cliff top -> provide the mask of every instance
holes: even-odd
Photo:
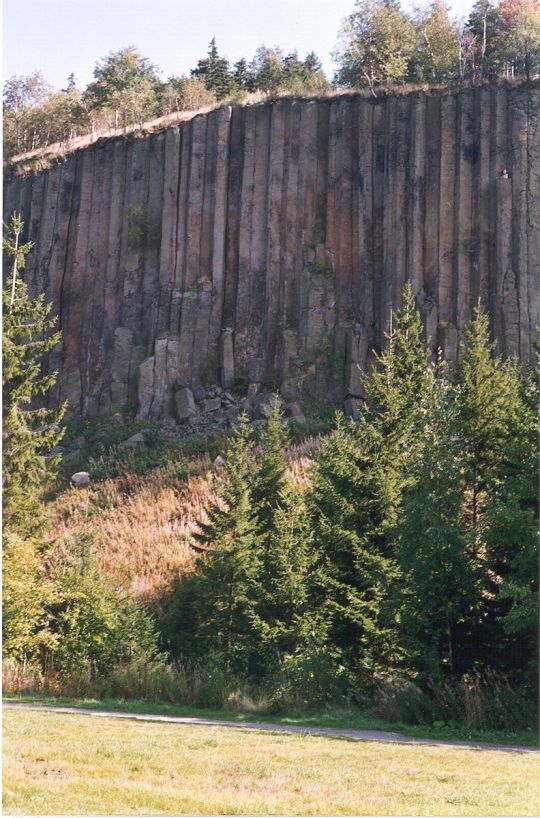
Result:
[[[401,97],[421,93],[427,96],[442,96],[455,95],[467,90],[482,88],[502,88],[513,89],[524,86],[540,89],[540,78],[528,81],[521,78],[516,80],[506,79],[481,83],[464,82],[457,85],[406,85],[376,88],[373,93],[368,89],[351,89],[328,92],[324,94],[299,95],[287,93],[272,95],[257,93],[248,94],[243,100],[224,100],[213,105],[193,110],[177,112],[125,128],[87,133],[66,142],[53,143],[34,150],[12,156],[5,160],[6,171],[19,175],[38,172],[57,162],[61,162],[67,155],[94,144],[108,142],[119,139],[137,139],[160,131],[223,108],[271,105],[282,100],[303,101],[330,101],[337,98],[363,98],[376,105],[389,97]]]

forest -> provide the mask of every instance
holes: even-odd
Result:
[[[404,288],[401,307],[391,315],[385,345],[363,377],[365,400],[356,422],[337,412],[316,429],[286,422],[280,397],[275,394],[265,423],[242,414],[234,431],[220,440],[212,498],[200,515],[189,545],[193,558],[188,569],[169,572],[159,595],[137,598],[105,571],[89,536],[60,537],[47,536],[52,498],[66,488],[56,448],[73,421],[63,421],[65,406],[49,411],[35,402],[54,385],[55,374],[44,374],[39,363],[60,339],[44,297],[29,298],[23,267],[33,245],[22,242],[24,224],[14,215],[3,243],[12,271],[3,291],[4,552],[4,689],[140,698],[220,707],[249,700],[274,713],[336,705],[369,708],[405,723],[499,729],[534,727],[537,696],[537,568],[538,506],[537,455],[538,369],[498,355],[490,338],[490,319],[479,303],[456,363],[431,354],[410,284]],[[107,476],[115,462],[122,474],[121,448],[114,445],[93,465],[94,480]],[[186,484],[192,465],[183,456],[172,463],[176,482]],[[311,455],[301,471],[290,459],[296,444]]]
[[[540,7],[537,0],[476,0],[467,21],[455,20],[444,0],[438,0],[406,13],[398,0],[357,0],[353,11],[336,34],[337,45],[333,56],[337,69],[333,78],[325,76],[318,55],[312,51],[301,58],[296,51],[286,54],[278,47],[260,46],[251,59],[242,57],[231,65],[212,38],[207,53],[187,75],[173,75],[162,81],[159,68],[132,46],[119,49],[96,61],[92,82],[80,89],[73,73],[68,76],[63,90],[55,91],[39,71],[27,76],[12,76],[4,83],[4,151],[7,158],[51,144],[64,144],[83,134],[106,135],[114,130],[141,127],[144,122],[172,114],[230,102],[245,102],[283,94],[319,95],[340,89],[363,89],[373,96],[406,85],[439,85],[536,78],[540,71]]]

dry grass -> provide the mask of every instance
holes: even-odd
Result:
[[[85,489],[66,488],[50,505],[50,525],[48,538],[56,542],[58,548],[69,547],[69,539],[79,535],[90,535],[103,570],[113,577],[122,588],[140,599],[148,599],[168,585],[174,577],[191,570],[194,562],[194,553],[188,544],[198,520],[204,520],[208,506],[218,498],[221,473],[212,469],[209,459],[203,456],[189,464],[194,474],[185,480],[177,478],[169,467],[155,469],[142,476],[127,475],[91,485]],[[290,477],[300,486],[307,487],[314,454],[322,447],[322,437],[315,437],[293,447],[288,452]]]
[[[310,736],[260,733],[220,728],[137,723],[49,713],[6,711],[4,715],[4,814],[126,814],[401,815],[537,815],[539,807],[537,754],[523,755],[492,751],[355,742]]]
[[[501,78],[495,81],[462,81],[458,83],[437,85],[426,83],[417,84],[407,83],[375,87],[373,91],[367,88],[345,89],[331,88],[327,91],[318,91],[299,93],[284,90],[272,93],[267,93],[260,91],[237,94],[213,104],[193,110],[178,111],[150,120],[139,125],[84,134],[66,142],[49,144],[33,150],[10,157],[7,162],[9,169],[16,174],[24,174],[32,171],[36,172],[46,169],[52,162],[61,160],[69,154],[99,141],[129,137],[138,138],[190,120],[195,117],[228,106],[246,106],[272,103],[280,99],[288,98],[300,100],[320,100],[346,96],[374,99],[383,99],[389,96],[401,96],[417,93],[441,95],[455,94],[464,89],[482,86],[504,87],[513,88],[521,85],[540,86],[538,79],[527,82],[524,78]]]

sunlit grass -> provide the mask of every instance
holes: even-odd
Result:
[[[439,815],[536,815],[540,807],[537,756],[491,751],[355,742],[308,736],[260,733],[214,727],[191,727],[161,724],[145,724],[40,712],[5,710],[4,715],[4,813],[10,814],[170,814]]]

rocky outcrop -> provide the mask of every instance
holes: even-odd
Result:
[[[457,356],[465,326],[478,299],[491,312],[497,345],[506,354],[530,357],[535,327],[540,321],[540,95],[538,88],[524,86],[410,94],[374,99],[352,94],[313,100],[284,99],[248,107],[225,107],[150,135],[103,140],[71,154],[42,172],[8,178],[4,212],[21,211],[28,239],[36,243],[25,274],[33,292],[45,292],[58,314],[63,340],[48,362],[61,373],[54,399],[67,398],[73,410],[92,416],[130,405],[143,418],[173,417],[179,400],[175,384],[182,382],[193,391],[219,381],[225,390],[240,382],[253,394],[279,386],[287,402],[308,396],[356,401],[362,397],[361,370],[382,342],[391,307],[397,307],[405,280],[411,280],[430,338],[451,360]]]

